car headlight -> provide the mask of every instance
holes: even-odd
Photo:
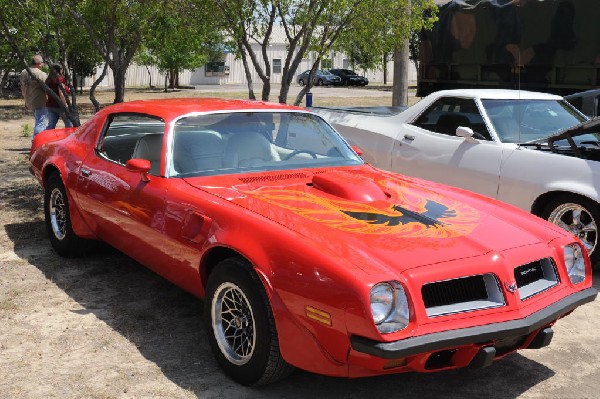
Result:
[[[585,280],[585,259],[583,251],[580,245],[574,243],[564,246],[564,258],[568,274],[571,281],[574,284],[580,283]]]
[[[398,331],[405,328],[408,324],[409,320],[409,310],[408,301],[404,289],[399,283],[393,282],[383,282],[375,285],[371,288],[370,295],[370,303],[373,320],[380,333],[389,333]]]

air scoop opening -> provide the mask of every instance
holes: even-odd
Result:
[[[314,176],[311,183],[314,188],[334,196],[355,201],[370,202],[389,199],[390,195],[385,193],[382,188],[373,180],[364,176],[343,172],[326,172]]]

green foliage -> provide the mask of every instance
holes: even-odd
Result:
[[[205,64],[211,57],[214,48],[218,47],[222,40],[220,33],[215,27],[214,20],[210,15],[210,10],[206,9],[203,3],[186,1],[171,1],[164,6],[160,15],[156,16],[151,33],[144,42],[144,51],[140,55],[139,60],[145,64],[155,65],[162,71],[189,69],[195,69]]]
[[[33,130],[29,124],[23,124],[22,127],[21,131],[22,137],[29,137],[32,135],[33,131]]]
[[[385,59],[384,55],[392,53],[403,44],[406,38],[410,38],[413,32],[419,32],[423,29],[431,29],[436,19],[437,7],[432,0],[410,0],[410,9],[408,0],[372,0],[372,1],[360,3],[362,17],[355,19],[351,25],[343,32],[335,46],[336,50],[348,54],[352,64],[362,69],[374,69],[382,66]]]

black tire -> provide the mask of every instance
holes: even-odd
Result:
[[[304,86],[305,84],[304,80],[303,79],[299,79],[298,83],[299,83],[300,86]]]
[[[317,86],[323,86],[324,84],[324,83],[323,79],[318,79],[317,82]]]
[[[240,258],[229,258],[219,263],[209,277],[204,302],[204,320],[209,341],[213,352],[219,364],[226,374],[240,384],[256,386],[269,384],[286,377],[294,370],[281,356],[276,328],[270,305],[262,283],[248,262]]]
[[[73,232],[67,196],[64,186],[60,177],[56,172],[49,176],[45,186],[44,205],[45,223],[50,242],[53,248],[60,256],[67,257],[72,257],[81,255],[89,246],[89,241],[79,237]]]
[[[584,244],[590,255],[593,268],[596,270],[600,270],[600,239],[598,231],[598,227],[600,222],[600,209],[599,204],[585,197],[574,195],[561,195],[549,201],[541,215],[541,217],[559,226],[577,236]]]

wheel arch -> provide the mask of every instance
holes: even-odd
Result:
[[[243,259],[247,261],[252,264],[250,260],[246,257],[237,251],[229,247],[223,246],[216,246],[209,249],[202,258],[200,270],[200,275],[202,287],[206,287],[207,282],[210,275],[215,269],[220,262],[228,258],[234,257],[238,257]]]
[[[575,193],[570,191],[560,190],[550,191],[542,194],[535,199],[531,207],[530,212],[536,216],[541,217],[548,204],[553,200],[558,197],[563,196],[570,196],[576,198],[580,198],[592,201],[600,207],[600,203],[592,198],[588,196],[579,193]]]
[[[67,186],[63,172],[56,164],[52,163],[46,165],[42,173],[42,184],[45,189],[49,178],[56,174],[61,181],[67,193],[67,198],[69,205],[69,209],[72,227],[75,234],[81,238],[92,239],[97,239],[97,237],[87,224],[82,216],[78,206],[73,199],[71,194],[67,188]]]
[[[56,173],[63,182],[64,185],[64,180],[61,174],[60,170],[57,166],[53,164],[48,164],[44,169],[42,175],[42,181],[44,188],[50,176]]]
[[[218,267],[219,262],[231,257],[237,257],[246,261],[250,272],[255,273],[263,287],[273,314],[275,330],[278,337],[281,354],[287,363],[305,370],[331,375],[347,377],[348,373],[347,365],[341,357],[332,355],[329,347],[320,341],[316,333],[305,326],[295,313],[290,310],[275,288],[271,279],[273,271],[267,265],[259,252],[254,256],[249,256],[256,251],[245,252],[243,248],[233,248],[222,243],[207,250],[201,260],[200,269],[200,276],[204,297],[206,293],[206,288],[209,277]],[[257,242],[247,242],[246,245],[252,246],[257,247]],[[304,351],[298,351],[297,347],[302,347]],[[319,327],[324,330],[331,327]],[[261,254],[268,258],[268,253]],[[315,359],[321,359],[317,363]],[[266,269],[260,266],[265,265]]]

